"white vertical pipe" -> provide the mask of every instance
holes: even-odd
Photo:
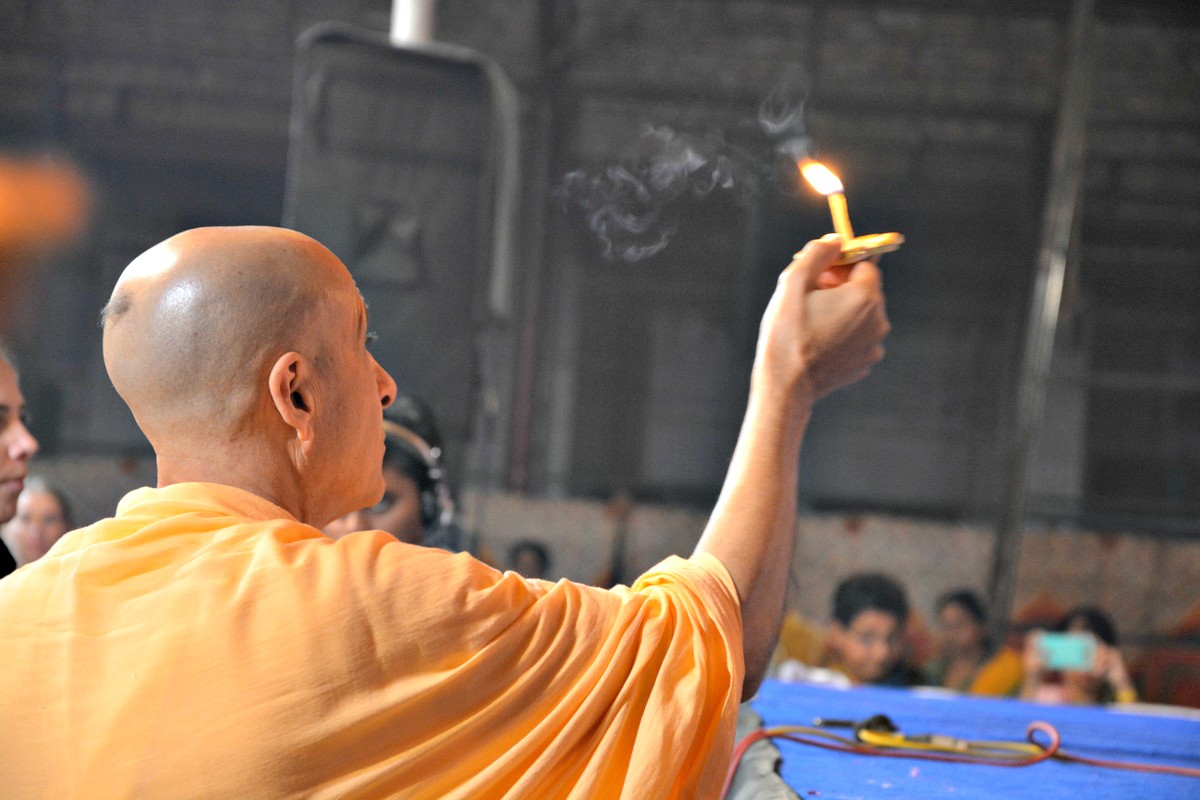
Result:
[[[393,0],[390,33],[390,43],[398,47],[431,42],[433,38],[434,0]]]

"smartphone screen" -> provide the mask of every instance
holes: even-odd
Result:
[[[1037,637],[1036,643],[1045,667],[1052,670],[1087,670],[1093,668],[1096,652],[1096,639],[1091,633],[1070,633],[1044,632]]]

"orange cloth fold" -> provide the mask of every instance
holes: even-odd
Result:
[[[743,672],[739,604],[728,571],[714,558],[667,559],[629,587],[605,591],[564,581],[552,584],[497,571],[468,556],[403,544],[376,530],[333,540],[257,496],[213,483],[137,490],[122,500],[115,517],[69,534],[44,558],[0,581],[0,630],[4,634],[0,782],[6,797],[584,798],[708,797],[716,794],[729,761]]]

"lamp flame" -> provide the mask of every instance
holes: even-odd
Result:
[[[801,173],[817,192],[827,196],[831,194],[844,192],[844,188],[839,178],[823,164],[817,161],[809,160],[802,162],[799,166]]]

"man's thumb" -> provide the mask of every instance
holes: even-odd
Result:
[[[824,236],[817,240],[811,241],[794,257],[793,266],[802,274],[805,291],[812,291],[818,288],[818,280],[821,274],[832,266],[839,256],[841,251],[841,239],[839,235],[831,233]]]
[[[878,286],[881,282],[881,274],[874,260],[864,260],[854,264],[846,281]]]

